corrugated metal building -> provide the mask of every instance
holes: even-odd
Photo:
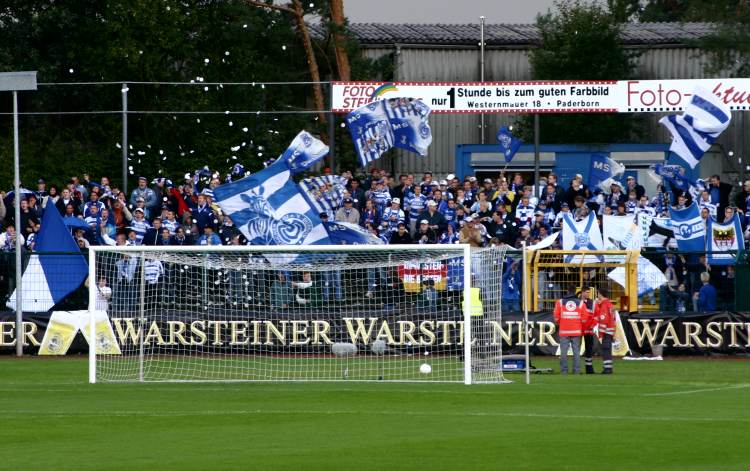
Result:
[[[367,57],[376,58],[391,54],[394,61],[394,81],[480,81],[480,24],[386,24],[356,23],[349,26],[358,39]],[[636,79],[676,79],[707,78],[704,68],[707,59],[690,42],[710,33],[712,26],[707,23],[643,23],[625,25],[622,32],[622,43],[639,51]],[[456,144],[477,144],[481,142],[480,117],[476,115],[447,114],[430,117],[434,140],[428,157],[421,159],[409,154],[399,154],[386,163],[396,173],[431,171],[441,175],[455,172]],[[485,81],[504,81],[527,80],[531,78],[529,51],[540,41],[536,25],[528,24],[520,25],[492,24],[485,26]],[[750,142],[750,133],[744,132],[747,128],[741,112],[734,112],[732,125],[723,135],[714,155],[706,156],[700,174],[724,173],[730,181],[744,177],[744,164],[739,164],[737,160]],[[494,143],[494,134],[500,125],[512,123],[518,116],[487,114],[485,118],[485,142]],[[649,114],[650,124],[645,143],[669,143],[668,133],[656,123],[661,114]],[[722,154],[734,149],[735,155],[731,162]]]

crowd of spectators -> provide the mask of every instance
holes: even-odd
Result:
[[[482,179],[468,176],[462,180],[452,175],[437,179],[429,171],[418,177],[407,173],[396,177],[381,169],[373,169],[366,175],[355,177],[349,172],[344,173],[347,183],[338,205],[320,215],[324,223],[329,220],[358,224],[388,244],[440,244],[467,243],[475,247],[498,245],[520,248],[523,243],[533,244],[560,229],[564,212],[580,220],[593,211],[601,225],[601,216],[608,214],[629,215],[643,211],[655,216],[668,216],[669,205],[680,208],[690,205],[694,196],[680,189],[660,186],[656,195],[647,195],[645,189],[630,175],[624,184],[614,181],[606,192],[599,188],[588,188],[580,174],[563,184],[553,172],[542,176],[536,189],[517,173]],[[192,177],[175,185],[169,179],[140,177],[136,187],[128,194],[111,184],[107,177],[101,177],[98,182],[85,175],[80,179],[74,175],[62,187],[39,178],[35,190],[23,190],[21,197],[21,234],[16,236],[14,226],[13,196],[0,191],[0,220],[5,230],[0,236],[0,252],[13,252],[15,237],[21,237],[24,247],[32,252],[45,210],[57,210],[65,219],[74,218],[80,222],[74,230],[75,240],[82,250],[92,245],[245,245],[244,236],[213,200],[213,189],[223,183],[216,174],[201,183],[201,188]],[[732,277],[725,270],[719,275],[702,258],[667,254],[656,262],[667,273],[668,285],[661,298],[665,307],[678,310],[694,301],[702,286],[701,273],[717,279]],[[745,228],[750,218],[750,181],[746,182],[730,203],[731,186],[715,175],[709,179],[707,189],[695,197],[703,218],[714,217],[721,221],[731,219],[737,211]],[[503,278],[511,284],[505,296],[514,302],[516,298],[512,284],[518,284],[515,268]],[[327,183],[314,193],[323,199],[331,190],[332,183]]]

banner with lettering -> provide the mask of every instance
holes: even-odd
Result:
[[[435,353],[459,353],[463,347],[463,320],[460,312],[413,312],[395,317],[391,309],[362,309],[355,313],[322,310],[318,313],[286,312],[277,314],[254,312],[216,312],[208,320],[199,313],[173,313],[160,321],[150,320],[141,329],[136,315],[111,317],[111,330],[103,328],[102,332],[112,333],[115,344],[110,347],[137,353],[140,342],[149,347],[159,346],[161,352],[209,351],[254,352],[285,354],[291,352],[317,354],[328,351],[334,342],[352,342],[364,347],[379,339],[404,352],[429,350]],[[653,346],[661,346],[665,355],[702,355],[709,354],[750,355],[750,313],[718,312],[714,313],[650,314],[622,315],[618,327],[618,355],[649,356]],[[475,335],[494,343],[502,342],[504,353],[524,353],[523,320],[521,313],[503,313],[502,321],[490,320]],[[550,312],[530,315],[529,329],[532,355],[554,355],[558,346],[556,327]],[[51,314],[24,314],[24,351],[29,354],[39,354],[50,323]],[[15,351],[15,313],[11,311],[0,312],[0,354],[12,355]],[[80,330],[72,338],[67,349],[68,355],[88,352],[88,343]]]

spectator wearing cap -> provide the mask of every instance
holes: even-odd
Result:
[[[536,238],[540,237],[543,229],[547,235],[551,233],[551,228],[544,218],[545,215],[543,211],[537,210],[534,214],[534,221],[530,229],[530,234],[532,238]]]
[[[409,216],[409,230],[410,234],[414,234],[417,229],[417,225],[421,215],[425,210],[428,198],[422,193],[422,187],[419,185],[413,185],[413,192],[406,196],[404,203],[404,207]]]
[[[556,214],[555,219],[553,225],[554,228],[561,228],[563,220],[564,214],[571,214],[570,208],[567,202],[563,202],[561,205],[561,211]]]
[[[617,181],[613,181],[610,186],[610,193],[606,196],[605,200],[605,204],[615,210],[620,203],[624,204],[627,200],[627,196],[623,193],[622,189],[622,185]]]
[[[393,245],[396,244],[412,244],[413,240],[406,227],[406,224],[403,222],[399,222],[396,231],[391,235],[389,243]]]
[[[37,189],[34,193],[39,201],[41,202],[48,194],[46,187],[46,181],[43,179],[38,179],[37,184]]]
[[[151,218],[151,212],[146,206],[145,200],[143,198],[139,197],[138,199],[137,197],[135,208],[132,210],[139,209],[143,210],[144,216],[146,220],[150,220]]]
[[[393,198],[389,207],[384,209],[382,221],[388,223],[388,230],[392,232],[396,231],[399,222],[405,222],[405,215],[404,211],[400,209],[400,202],[399,198]]]
[[[140,208],[136,208],[133,212],[133,219],[130,223],[130,228],[135,231],[135,235],[136,245],[142,245],[142,242],[147,232],[151,228],[151,224],[145,219],[145,211]]]
[[[472,216],[470,216],[464,219],[464,224],[459,233],[459,243],[468,244],[473,247],[482,247],[484,244],[484,239],[481,232],[477,227],[478,223]]]
[[[351,197],[347,197],[343,199],[343,206],[336,211],[334,220],[338,222],[345,222],[353,224],[359,224],[360,220],[360,214],[358,210],[354,207],[354,202]]]
[[[415,242],[419,244],[437,244],[438,236],[435,230],[431,227],[428,219],[420,219],[419,229],[415,237]]]
[[[147,179],[141,175],[138,180],[138,185],[131,193],[130,199],[129,201],[131,205],[135,206],[137,202],[138,198],[142,198],[144,201],[146,209],[157,209],[159,202],[155,193],[152,189],[147,186]]]
[[[531,241],[530,230],[530,225],[522,225],[519,230],[519,234],[515,242],[514,247],[518,249],[522,248],[524,241],[528,247]]]
[[[389,190],[385,183],[385,180],[381,179],[375,182],[375,187],[368,193],[368,198],[374,202],[376,208],[381,215],[384,211],[388,204],[391,200],[391,195]]]
[[[61,196],[58,200],[55,205],[59,212],[64,217],[66,213],[66,208],[69,204],[73,206],[73,215],[77,217],[81,215],[80,206],[81,208],[81,201],[73,197],[69,188],[64,188],[61,193]]]
[[[432,200],[427,201],[427,211],[422,213],[421,220],[427,220],[430,228],[435,232],[436,238],[446,230],[447,223],[443,214],[437,211],[438,204]]]

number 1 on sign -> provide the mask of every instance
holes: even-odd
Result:
[[[455,108],[455,89],[456,88],[452,87],[448,90],[447,95],[450,97],[449,106],[451,109]]]

